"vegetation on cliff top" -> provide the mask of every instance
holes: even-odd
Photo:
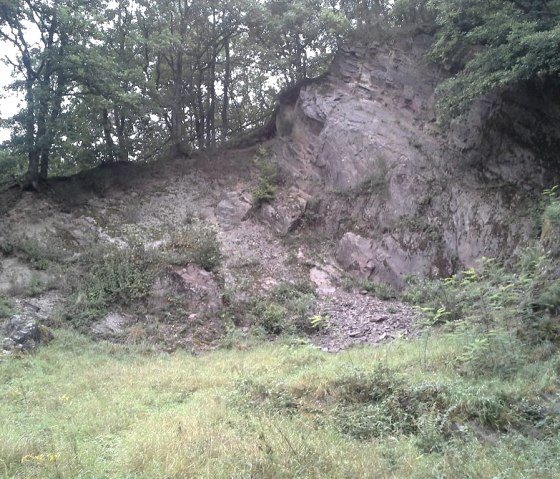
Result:
[[[11,0],[0,2],[0,43],[8,46],[7,66],[15,78],[9,89],[19,93],[23,100],[19,113],[3,123],[13,131],[0,156],[0,177],[26,172],[28,185],[53,175],[72,173],[101,163],[132,160],[149,160],[162,153],[183,154],[194,148],[211,148],[243,135],[249,129],[264,125],[273,111],[279,89],[290,88],[325,71],[339,45],[350,35],[359,40],[375,37],[383,32],[420,29],[436,35],[431,58],[450,69],[453,76],[439,87],[443,116],[456,116],[480,95],[527,81],[555,81],[560,70],[560,1],[419,0],[336,2],[318,0],[278,1],[237,0],[229,2],[171,0],[148,2],[142,0],[96,1],[77,0],[26,2]]]

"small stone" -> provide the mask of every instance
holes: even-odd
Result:
[[[379,317],[374,317],[369,320],[372,322],[382,322],[388,320],[386,319],[390,319],[386,316],[381,316]]]

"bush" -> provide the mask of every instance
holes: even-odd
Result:
[[[543,253],[539,246],[524,250],[512,264],[507,265],[495,260],[484,259],[477,270],[468,270],[446,279],[420,283],[412,279],[402,298],[420,306],[431,324],[444,324],[466,334],[477,354],[470,351],[473,375],[497,374],[510,375],[523,358],[521,345],[528,346],[546,341],[560,343],[560,281],[557,277],[558,267],[551,256]],[[518,339],[522,340],[523,344],[518,344]]]
[[[277,335],[286,333],[291,334],[299,331],[309,333],[314,331],[315,329],[309,318],[311,312],[315,301],[314,288],[312,284],[305,281],[293,283],[286,282],[278,285],[270,291],[267,297],[256,301],[251,309],[251,316],[253,316],[255,324],[262,327],[267,333]]]
[[[0,295],[0,319],[8,318],[14,314],[14,308],[13,301],[9,298],[2,295]]]
[[[270,152],[265,147],[260,147],[257,151],[254,161],[254,163],[260,174],[257,186],[253,192],[253,198],[256,205],[259,206],[265,203],[270,202],[275,198],[276,188],[280,181],[280,177],[279,170],[276,164],[272,161]]]
[[[262,326],[267,333],[276,335],[280,334],[286,330],[286,326],[288,313],[287,309],[283,306],[277,303],[272,302],[264,306],[259,313],[259,325]]]
[[[206,224],[198,220],[194,220],[190,225],[172,232],[170,241],[167,247],[167,260],[173,264],[186,264],[190,263],[195,264],[208,271],[215,271],[221,264],[223,260],[220,243],[217,236],[217,230],[214,226]]]
[[[79,322],[96,319],[106,314],[109,306],[116,303],[126,305],[147,295],[151,288],[157,271],[158,259],[152,252],[146,251],[142,244],[133,244],[128,247],[123,248],[112,245],[99,245],[80,258],[78,266],[79,270],[69,276],[71,293],[67,302],[64,313],[67,319]]]

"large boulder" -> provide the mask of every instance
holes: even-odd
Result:
[[[182,310],[188,317],[214,315],[220,311],[223,306],[221,290],[214,274],[194,265],[190,265],[184,268],[171,270],[161,273],[154,283],[148,301],[149,309],[152,314],[160,312]]]
[[[355,276],[389,284],[397,289],[401,289],[405,286],[406,278],[413,274],[438,277],[450,275],[453,266],[452,259],[446,256],[440,242],[426,234],[405,231],[398,235],[385,235],[378,238],[366,238],[350,232],[344,234],[338,244],[335,254],[336,259],[344,269]]]
[[[231,229],[240,224],[247,216],[252,207],[251,203],[238,192],[232,191],[234,192],[226,192],[221,200],[215,208],[215,215],[220,225],[225,229]]]
[[[0,329],[2,340],[2,349],[7,352],[30,352],[36,349],[40,345],[48,342],[53,339],[53,335],[47,327],[39,323],[36,318],[30,315],[15,315],[3,323]]]
[[[262,206],[260,210],[260,215],[264,221],[270,225],[277,234],[285,235],[294,230],[300,225],[304,217],[307,206],[309,195],[295,187],[291,187],[287,191],[279,193],[271,203],[267,203]]]

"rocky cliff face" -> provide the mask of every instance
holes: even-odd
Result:
[[[495,256],[512,251],[534,233],[536,218],[532,206],[541,189],[559,179],[560,163],[554,155],[560,145],[560,103],[553,87],[528,87],[483,99],[472,108],[466,120],[446,129],[437,126],[434,108],[434,88],[444,75],[424,60],[431,40],[427,35],[388,44],[370,44],[343,49],[336,58],[328,75],[320,80],[302,88],[296,101],[281,105],[277,117],[277,137],[276,153],[280,163],[312,198],[309,202],[317,228],[339,240],[335,255],[341,265],[359,275],[401,287],[409,274],[444,276],[473,265],[481,256]]]

